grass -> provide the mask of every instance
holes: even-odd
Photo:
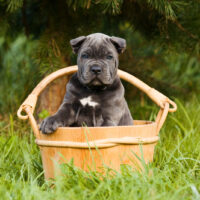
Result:
[[[121,172],[114,176],[109,172],[104,176],[92,171],[87,173],[74,167],[71,162],[62,166],[64,175],[55,179],[53,188],[51,182],[46,182],[43,176],[43,172],[39,150],[35,144],[33,135],[31,130],[27,123],[14,120],[11,115],[9,120],[0,121],[0,199],[24,199],[28,200],[39,199],[68,199],[72,200],[91,199],[111,199],[115,200],[122,199],[128,200],[139,199],[168,199],[172,200],[181,199],[200,199],[200,105],[199,99],[193,98],[190,103],[184,104],[178,101],[178,111],[173,114],[169,114],[167,121],[161,131],[160,136],[160,140],[156,148],[154,158],[154,162],[146,166],[144,173],[135,172],[128,168],[121,168]]]

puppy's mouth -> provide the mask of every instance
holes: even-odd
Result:
[[[101,90],[106,88],[108,86],[106,85],[97,77],[96,77],[90,81],[87,85],[87,87],[93,90]]]
[[[92,85],[96,86],[103,85],[102,81],[97,77],[96,77],[89,83]]]

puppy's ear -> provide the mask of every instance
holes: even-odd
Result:
[[[125,39],[113,36],[110,38],[110,40],[115,47],[117,51],[119,54],[124,52],[124,51],[126,48],[126,40]]]
[[[85,40],[87,38],[84,36],[80,36],[80,37],[70,40],[70,43],[74,53],[78,53],[78,51]]]

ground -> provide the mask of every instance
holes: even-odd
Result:
[[[109,169],[105,175],[98,174],[97,172],[91,172],[87,173],[75,168],[72,162],[62,166],[64,176],[48,182],[44,180],[43,172],[39,150],[35,143],[33,134],[26,122],[22,122],[16,119],[15,116],[11,115],[0,122],[0,193],[1,199],[44,199],[79,199],[92,199],[111,199],[115,200],[119,199],[123,199],[127,200],[131,199],[163,199],[176,199],[200,199],[200,119],[200,103],[198,98],[193,98],[188,104],[176,100],[179,110],[175,113],[170,113],[165,124],[160,133],[160,140],[155,151],[153,163],[146,165],[143,173],[137,172],[127,168],[122,168],[120,173],[113,175]],[[154,112],[152,111],[151,117],[154,118]]]

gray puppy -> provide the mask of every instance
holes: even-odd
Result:
[[[124,97],[124,88],[117,74],[118,64],[119,64],[118,55],[124,51],[126,47],[126,42],[124,39],[117,37],[111,37],[100,33],[96,33],[86,36],[82,36],[71,40],[70,43],[74,52],[78,54],[77,62],[78,66],[78,72],[73,75],[67,85],[67,92],[65,95],[63,102],[58,110],[54,115],[44,119],[41,124],[40,129],[43,133],[48,134],[54,132],[58,127],[73,126],[80,126],[84,125],[91,126],[110,126],[133,125],[133,120]]]

